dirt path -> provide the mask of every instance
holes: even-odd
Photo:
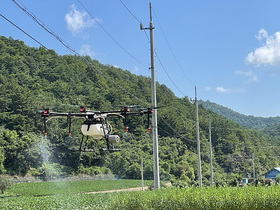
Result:
[[[135,188],[130,188],[122,189],[112,190],[98,191],[88,192],[85,194],[90,194],[105,193],[111,193],[115,192],[130,191],[141,191],[142,189],[142,187],[137,187]],[[143,190],[147,190],[148,188],[146,185],[143,189]]]
[[[142,187],[129,188],[123,189],[110,190],[100,191],[87,192],[86,194],[90,194],[105,193],[111,193],[116,192],[131,191],[136,191],[147,190],[148,188],[148,186],[146,186],[142,188]],[[172,185],[169,181],[168,183],[164,184],[164,186],[169,187]]]

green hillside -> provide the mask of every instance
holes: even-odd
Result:
[[[241,114],[232,110],[228,108],[209,101],[210,100],[205,101],[201,100],[199,100],[199,104],[203,105],[206,109],[212,110],[212,111],[229,119],[239,124],[249,128],[256,129],[262,129],[268,126],[273,126],[279,123],[280,123],[280,117],[266,117],[268,118],[262,117],[256,117],[251,115],[247,115]]]
[[[78,108],[72,105],[89,105],[94,110],[114,110],[121,105],[138,105],[149,108],[151,97],[150,78],[136,75],[110,65],[104,65],[86,56],[84,57],[66,55],[60,56],[54,51],[41,48],[32,48],[27,46],[21,41],[10,38],[0,37],[0,172],[15,175],[29,175],[47,177],[62,175],[83,173],[90,174],[111,173],[118,177],[132,179],[141,177],[140,169],[141,157],[144,160],[144,179],[153,179],[152,136],[147,130],[147,117],[134,117],[128,119],[129,133],[124,133],[125,128],[121,120],[109,121],[113,127],[113,132],[122,138],[118,145],[123,151],[112,153],[100,153],[99,148],[105,147],[104,141],[97,142],[91,139],[88,146],[96,150],[92,153],[73,153],[69,149],[78,146],[81,139],[80,128],[82,121],[77,119],[72,125],[72,137],[67,136],[67,124],[65,119],[54,119],[48,123],[48,138],[42,138],[43,123],[38,111],[48,107],[53,111],[68,112],[78,112]],[[269,169],[279,165],[278,141],[257,131],[248,129],[211,111],[199,106],[200,137],[201,142],[203,185],[209,185],[210,175],[210,163],[208,137],[209,120],[211,120],[215,178],[216,184],[232,183],[235,179],[252,176],[252,154],[255,153],[255,161],[256,175],[260,176]],[[197,170],[195,107],[187,97],[179,98],[163,84],[157,84],[157,102],[162,108],[158,110],[160,176],[162,180],[177,180],[190,184],[197,185]]]

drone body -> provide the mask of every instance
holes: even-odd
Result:
[[[154,111],[150,108],[140,109],[135,112],[130,112],[130,108],[125,106],[123,109],[115,111],[87,111],[85,107],[81,105],[80,109],[80,113],[66,113],[52,112],[51,113],[49,109],[45,109],[45,111],[41,112],[41,117],[43,117],[44,127],[43,135],[47,135],[46,126],[47,122],[54,118],[67,118],[68,126],[68,135],[71,135],[71,126],[73,118],[81,118],[85,119],[81,126],[81,131],[83,135],[80,144],[79,149],[74,150],[72,151],[85,152],[93,152],[93,149],[87,149],[88,138],[91,137],[95,140],[99,141],[104,138],[106,140],[107,148],[103,148],[102,150],[112,152],[121,150],[117,148],[114,148],[114,144],[119,142],[120,138],[118,135],[111,135],[112,131],[112,126],[109,124],[107,119],[113,117],[118,117],[124,119],[124,124],[126,124],[126,120],[128,116],[141,116],[144,114],[148,114],[148,123],[149,121],[149,115]],[[128,127],[126,127],[126,132],[128,131]],[[86,137],[86,140],[83,138]]]

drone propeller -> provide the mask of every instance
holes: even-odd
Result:
[[[116,107],[121,107],[125,108],[125,107],[129,108],[140,107],[140,105],[116,105]]]

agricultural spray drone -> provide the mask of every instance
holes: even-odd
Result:
[[[86,152],[92,152],[95,150],[87,148],[88,138],[91,137],[95,140],[99,141],[104,138],[108,147],[101,150],[112,152],[118,151],[122,150],[118,148],[114,148],[114,144],[119,142],[120,138],[118,135],[111,135],[112,130],[112,126],[108,122],[108,118],[116,117],[123,118],[125,126],[126,126],[127,118],[129,116],[141,116],[147,113],[148,119],[148,132],[150,131],[149,124],[149,120],[150,116],[155,108],[137,108],[136,111],[131,112],[130,108],[136,107],[134,106],[123,106],[121,110],[111,111],[96,111],[86,110],[86,106],[80,106],[80,113],[69,113],[51,112],[48,108],[41,112],[41,116],[43,119],[44,127],[43,134],[47,136],[47,122],[52,119],[57,118],[66,118],[68,125],[68,131],[67,133],[70,137],[71,133],[71,126],[73,118],[80,118],[85,119],[81,126],[82,138],[80,142],[79,148],[71,151]],[[128,131],[128,127],[125,127],[126,132]]]

